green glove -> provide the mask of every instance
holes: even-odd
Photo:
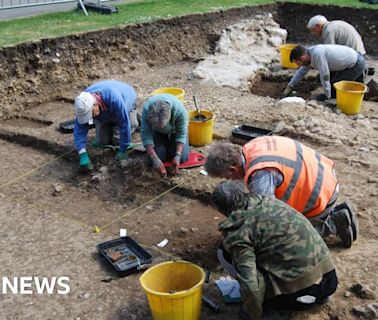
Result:
[[[116,160],[125,160],[127,157],[127,153],[123,151],[118,151],[115,157]]]
[[[79,154],[80,163],[80,167],[86,169],[92,170],[93,168],[93,166],[89,156],[87,152],[86,152]]]

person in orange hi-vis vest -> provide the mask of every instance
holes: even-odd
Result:
[[[345,247],[349,248],[356,239],[358,231],[358,222],[352,205],[349,200],[337,206],[336,202],[339,190],[338,183],[334,169],[334,162],[328,158],[312,149],[290,138],[275,136],[263,136],[250,141],[242,147],[231,143],[220,143],[212,145],[209,150],[205,166],[206,170],[210,176],[232,179],[244,179],[246,185],[251,193],[273,196],[287,203],[307,217],[323,238],[333,235],[339,236]]]

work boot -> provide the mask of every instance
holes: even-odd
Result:
[[[352,230],[353,232],[353,240],[354,242],[357,238],[359,230],[357,217],[356,214],[355,210],[350,200],[349,199],[344,202],[340,204],[335,207],[335,211],[338,211],[344,209],[348,210],[349,215],[350,217]]]
[[[336,228],[336,232],[337,236],[339,236],[343,243],[345,248],[350,248],[352,244],[353,240],[353,231],[352,229],[350,215],[347,209],[340,209],[342,210],[335,211],[333,215],[333,220],[335,224]]]
[[[328,296],[318,301],[316,301],[316,304],[321,305],[323,305],[329,303],[331,299],[330,300],[330,296]]]

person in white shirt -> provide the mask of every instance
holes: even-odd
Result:
[[[363,82],[363,75],[366,64],[364,56],[356,51],[346,46],[338,45],[317,45],[306,48],[301,46],[295,47],[291,52],[290,57],[290,61],[295,63],[300,67],[288,84],[284,91],[283,95],[288,96],[297,84],[307,73],[312,68],[318,70],[320,79],[324,92],[324,93],[315,97],[319,101],[323,101],[331,98],[335,98],[336,94],[333,84],[339,81],[345,80],[352,81]]]

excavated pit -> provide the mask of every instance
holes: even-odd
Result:
[[[185,105],[190,110],[195,109],[189,98],[195,93],[203,106],[216,113],[214,136],[219,140],[228,140],[235,125],[249,124],[273,129],[283,121],[287,136],[297,139],[336,160],[338,173],[344,188],[342,197],[350,197],[360,210],[363,234],[360,242],[343,256],[338,245],[334,246],[340,277],[344,282],[334,305],[320,310],[320,318],[349,318],[349,303],[341,296],[353,279],[376,282],[374,267],[378,261],[366,258],[373,255],[378,237],[374,224],[377,192],[375,182],[360,186],[355,181],[367,181],[376,171],[373,152],[378,145],[374,120],[371,115],[376,115],[375,105],[369,105],[362,110],[362,118],[355,120],[346,117],[327,122],[338,115],[330,113],[322,117],[318,108],[306,109],[278,110],[266,96],[278,98],[290,77],[263,76],[251,85],[251,92],[259,97],[227,87],[221,88],[194,80],[190,76],[198,61],[213,52],[221,31],[228,26],[261,13],[271,12],[276,20],[289,31],[289,42],[307,41],[306,21],[315,14],[326,12],[329,19],[343,18],[356,26],[364,37],[368,54],[377,55],[377,36],[370,36],[377,27],[377,11],[369,10],[281,3],[275,5],[251,7],[207,14],[190,16],[39,41],[0,49],[0,94],[2,98],[0,117],[6,119],[0,123],[1,152],[0,165],[4,169],[0,178],[1,196],[20,204],[34,208],[46,216],[63,216],[84,224],[90,233],[93,226],[106,226],[103,231],[116,238],[120,228],[126,228],[130,236],[148,247],[154,246],[165,238],[170,242],[160,251],[191,261],[215,272],[219,271],[215,250],[221,239],[217,226],[224,218],[209,205],[211,191],[219,181],[199,174],[200,168],[182,171],[178,177],[160,178],[146,166],[143,153],[130,152],[131,161],[123,166],[115,161],[113,152],[89,149],[95,168],[93,173],[84,176],[78,169],[78,157],[74,150],[72,134],[64,135],[58,131],[59,123],[73,118],[72,102],[75,96],[89,84],[100,79],[116,78],[134,85],[139,95],[138,106],[139,110],[154,89],[161,87],[176,86],[184,88],[187,93]],[[127,318],[146,319],[147,310],[143,315],[128,317],[122,311],[130,308],[135,314],[148,308],[145,303],[134,307],[122,305],[115,311],[112,306],[105,306],[110,319]],[[302,81],[297,90],[304,98],[319,84],[317,79]],[[144,295],[126,282],[123,288],[127,297]],[[47,230],[58,233],[60,225],[47,223],[45,217],[41,223]],[[231,319],[235,313],[225,307],[219,315],[220,320]],[[97,285],[91,278],[90,296],[96,297]],[[205,309],[200,319],[213,319],[214,315]],[[75,256],[75,263],[80,263],[82,255],[88,255],[86,250]],[[90,310],[95,309],[99,299],[92,302]],[[9,311],[4,318],[16,318]],[[360,250],[368,242],[370,250]],[[55,252],[48,252],[49,258],[53,259]],[[313,116],[320,119],[314,126]],[[207,147],[196,149],[207,153]],[[90,141],[94,135],[94,130],[90,130]],[[361,266],[368,271],[360,274]],[[68,310],[70,305],[60,301]],[[45,239],[42,233],[37,242]],[[132,139],[139,140],[138,133]],[[330,128],[338,131],[325,132]],[[346,130],[339,126],[348,125]],[[75,291],[74,302],[78,299]]]
[[[316,39],[310,37],[306,28],[306,23],[310,17],[321,12],[326,12],[329,19],[343,19],[354,25],[363,37],[368,54],[377,55],[377,31],[378,25],[377,10],[343,8],[331,6],[319,6],[288,3],[280,3],[271,5],[248,7],[200,15],[192,15],[149,23],[133,25],[49,39],[0,48],[0,68],[2,72],[0,79],[0,94],[2,101],[0,108],[0,118],[7,118],[25,110],[46,102],[71,90],[80,90],[89,84],[99,79],[108,78],[120,73],[127,74],[139,65],[156,66],[188,61],[197,62],[207,54],[212,52],[222,30],[237,22],[254,17],[259,14],[270,12],[278,23],[288,30],[288,42],[307,43],[316,43]],[[301,11],[300,15],[294,14]]]
[[[251,93],[259,96],[266,97],[270,97],[276,99],[281,99],[284,90],[291,78],[283,76],[276,76],[273,74],[268,75],[263,75],[256,77],[250,87]],[[312,92],[320,86],[320,83],[317,77],[303,80],[297,85],[292,95],[298,96],[306,99],[310,99]]]
[[[82,176],[73,163],[77,161],[75,152],[71,152],[71,137],[58,132],[59,123],[73,118],[71,107],[75,94],[93,81],[121,73],[128,74],[150,72],[151,67],[164,74],[166,68],[176,70],[183,64],[179,61],[187,61],[191,69],[204,55],[213,52],[221,30],[234,23],[270,11],[276,20],[288,30],[290,41],[304,40],[300,31],[305,32],[305,21],[320,9],[326,8],[330,18],[349,9],[288,4],[273,5],[250,7],[202,15],[195,15],[150,23],[38,41],[1,49],[0,54],[3,73],[0,79],[0,92],[6,97],[0,108],[0,116],[12,118],[2,122],[0,129],[0,138],[55,155],[66,154],[53,170],[44,170],[21,185],[22,195],[18,200],[41,204],[40,194],[46,194],[44,205],[47,210],[62,212],[89,225],[100,225],[157,196],[172,185],[168,182],[157,180],[143,162],[141,155],[136,155],[133,164],[142,169],[137,171],[120,169],[117,165],[111,164],[111,154],[91,151],[94,156],[95,172],[99,172],[105,167],[107,172],[106,177]],[[214,249],[219,245],[220,237],[217,231],[217,224],[223,218],[209,206],[209,191],[205,193],[188,188],[179,188],[170,195],[158,201],[149,209],[141,208],[132,219],[118,221],[108,228],[114,233],[124,225],[135,232],[135,238],[146,245],[153,245],[165,238],[171,239],[165,250],[210,269],[217,265]],[[249,88],[252,94],[279,99],[290,77],[268,73],[256,77]],[[301,82],[296,89],[296,94],[306,99],[319,84],[316,78]],[[377,26],[373,18],[370,25],[351,16],[352,22],[364,33]],[[50,192],[55,180],[64,185],[64,197]],[[298,19],[290,19],[291,14],[298,8],[306,13]],[[190,205],[172,210],[171,202]],[[371,17],[373,13],[366,10],[354,10]],[[367,41],[367,48],[375,53],[376,48]],[[11,146],[19,150],[20,157],[24,152],[24,147]],[[91,196],[96,198],[95,206],[89,205]],[[154,217],[154,225],[142,223]],[[213,225],[206,231],[201,229],[203,225]],[[141,96],[147,96],[152,90],[144,91]],[[114,208],[106,210],[106,205],[111,203]],[[117,186],[117,190],[107,193],[113,186]],[[173,215],[174,223],[166,225]],[[187,228],[187,217],[193,224]],[[36,193],[35,184],[41,185]],[[87,198],[88,205],[82,204]],[[152,179],[152,183],[142,182]],[[59,62],[55,61],[58,52]],[[172,78],[180,79],[180,75]],[[80,199],[75,196],[80,193]]]

